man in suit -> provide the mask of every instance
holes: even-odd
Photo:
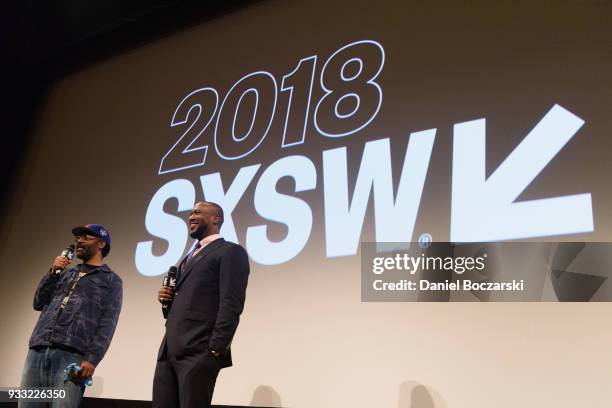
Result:
[[[153,407],[159,408],[178,407],[182,408],[209,407],[212,398],[215,382],[220,369],[232,365],[230,345],[238,325],[240,315],[243,309],[249,272],[248,254],[240,245],[226,241],[218,234],[223,222],[223,209],[213,202],[199,202],[194,206],[189,218],[190,236],[197,240],[196,245],[179,264],[175,290],[162,286],[158,293],[158,301],[169,306],[166,324],[166,332],[159,350],[153,385]]]

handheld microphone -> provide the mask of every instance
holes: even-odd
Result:
[[[65,257],[70,261],[72,261],[74,257],[75,251],[75,245],[71,244],[66,248],[62,251],[60,256],[64,256]],[[63,268],[59,268],[54,271],[55,274],[60,274],[63,270]]]
[[[166,276],[164,277],[162,285],[173,289],[176,287],[176,283],[177,267],[175,266],[171,266]],[[163,311],[167,311],[170,302],[163,302],[162,307]]]

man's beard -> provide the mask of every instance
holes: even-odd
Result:
[[[92,257],[92,252],[91,248],[82,247],[82,251],[77,251],[77,255],[76,253],[77,258],[81,259],[84,263],[91,259]]]
[[[201,224],[194,230],[195,231],[190,232],[189,236],[194,239],[198,239],[199,240],[203,238],[204,232],[206,230],[206,226]]]

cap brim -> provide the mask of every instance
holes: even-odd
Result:
[[[74,236],[83,235],[90,235],[98,237],[100,237],[100,235],[89,229],[83,226],[79,226],[72,229],[72,233]]]

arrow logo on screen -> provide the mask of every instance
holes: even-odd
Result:
[[[517,198],[529,185],[584,124],[583,120],[559,105],[555,105],[540,121],[489,177],[485,180],[485,118],[454,125],[452,179],[451,242],[481,242],[580,233],[593,231],[591,193],[515,202]]]

